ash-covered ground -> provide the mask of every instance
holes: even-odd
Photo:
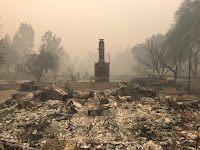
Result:
[[[196,109],[186,108],[190,111],[185,112],[185,109],[176,110],[175,108],[169,106],[162,102],[161,103],[157,97],[152,98],[148,97],[143,97],[138,100],[128,101],[119,101],[117,96],[112,96],[113,90],[105,90],[104,93],[109,103],[101,105],[101,114],[93,116],[88,115],[88,104],[93,101],[98,101],[99,94],[103,91],[92,91],[95,93],[93,98],[83,99],[75,98],[67,99],[66,101],[58,100],[50,100],[42,101],[38,98],[34,98],[38,91],[34,92],[21,92],[21,98],[15,99],[11,99],[1,106],[0,112],[1,116],[0,127],[0,132],[1,146],[2,150],[4,143],[15,144],[24,149],[40,149],[45,142],[51,139],[66,140],[72,140],[77,142],[77,149],[142,149],[147,150],[153,149],[157,150],[164,149],[196,149],[199,139],[197,129],[199,120],[198,120],[192,116],[188,117],[190,114],[187,112],[191,111],[198,116],[200,110]],[[74,95],[77,95],[78,91],[74,91]]]

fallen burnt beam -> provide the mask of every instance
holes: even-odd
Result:
[[[33,91],[39,90],[43,90],[45,88],[43,86],[39,85],[33,85],[32,88]]]
[[[8,114],[13,113],[16,108],[17,108],[18,104],[16,104],[8,108],[2,109],[0,111],[0,121],[2,118],[6,118]]]
[[[101,105],[104,104],[108,104],[109,102],[108,98],[106,97],[104,92],[100,92],[100,95],[98,97],[99,100]]]
[[[116,99],[117,103],[120,103],[131,102],[132,100],[131,96],[117,96]]]
[[[113,93],[111,95],[116,97],[119,96],[123,97],[126,96],[130,96],[133,98],[130,100],[138,100],[143,97],[149,97],[153,98],[156,97],[156,91],[150,89],[138,87],[136,87],[132,85],[128,85],[128,86],[121,87],[121,88],[117,90]]]
[[[44,86],[38,85],[34,85],[34,81],[30,81],[28,82],[22,83],[20,86],[20,91],[30,91],[43,90],[44,88]]]
[[[23,91],[31,91],[32,89],[32,87],[34,83],[34,81],[30,81],[28,82],[22,83],[20,87],[20,90]]]
[[[94,92],[82,92],[84,93],[80,92],[77,96],[77,98],[82,99],[84,99],[93,98],[94,94]]]
[[[45,144],[42,146],[41,150],[77,150],[77,143],[75,141],[69,140],[58,140],[50,139],[52,140],[47,140]]]
[[[55,100],[61,100],[65,101],[68,97],[68,93],[60,89],[52,89],[48,90],[42,91],[34,95],[34,98],[38,98],[42,101],[45,101],[50,99]]]
[[[51,91],[51,99],[60,100],[65,100],[67,97],[68,95],[69,94],[64,91],[60,89],[54,89],[52,90]]]
[[[108,98],[104,97],[100,97],[99,100],[101,104],[108,104],[109,102]]]
[[[164,94],[158,93],[158,96],[159,100],[167,104],[171,107],[173,107],[177,109],[184,108],[184,106],[187,107],[185,106],[193,108],[198,108],[199,101],[200,101],[198,97],[192,97],[191,95],[175,96],[167,96]]]
[[[26,97],[27,95],[27,93],[23,92],[19,92],[17,93],[16,93],[12,95],[12,99],[22,99]]]
[[[97,101],[92,101],[94,102],[90,102],[88,105],[88,116],[93,116],[100,115],[102,110],[101,111],[101,106],[99,102]]]

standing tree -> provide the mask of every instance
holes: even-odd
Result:
[[[51,53],[47,51],[46,52],[43,46],[42,46],[39,54],[31,54],[27,56],[27,58],[26,62],[17,66],[17,70],[20,71],[22,71],[32,75],[36,78],[37,82],[38,83],[39,83],[42,76],[48,72],[48,70],[52,69],[56,69],[58,67],[57,64],[57,58]]]
[[[3,38],[0,42],[0,67],[1,71],[0,72],[1,72],[4,77],[5,75],[4,67],[5,61],[5,55],[6,57],[5,48],[4,42]]]
[[[4,39],[0,40],[0,65],[3,64],[4,64],[5,50],[4,52],[5,46],[3,44],[3,40]]]
[[[174,51],[170,49],[165,44],[161,47],[161,51],[159,57],[160,64],[171,71],[174,75],[174,79],[175,83],[177,81],[178,73],[180,70],[183,58],[183,53],[184,49],[182,45],[180,47],[177,51]]]
[[[31,54],[33,52],[34,42],[34,31],[31,25],[26,23],[21,23],[19,28],[17,32],[15,34],[13,38],[13,45],[16,50],[20,53],[20,58],[24,59],[24,56]]]
[[[4,57],[5,55],[4,50],[5,46],[3,44],[3,39],[1,39],[0,42],[0,65],[4,63]],[[0,35],[2,33],[1,29],[3,25],[0,23]]]
[[[146,42],[142,44],[140,44],[136,46],[132,49],[132,51],[134,55],[138,61],[138,65],[142,66],[142,64],[144,65],[147,70],[151,70],[153,74],[155,73],[160,74],[163,76],[165,76],[167,74],[168,70],[161,62],[160,64],[160,58],[163,53],[161,53],[161,47],[162,47],[166,37],[164,35],[158,34],[159,35],[154,35],[150,38],[146,39]]]
[[[74,73],[74,65],[69,65],[67,68],[69,72],[70,77],[72,81],[76,81],[76,77]]]
[[[16,65],[16,63],[18,59],[19,58],[18,53],[14,48],[12,44],[12,42],[8,34],[7,33],[3,40],[3,43],[5,47],[4,52],[5,50],[6,56],[4,57],[5,61],[4,65],[6,69],[6,72],[9,73],[10,71],[10,67]]]
[[[61,39],[60,37],[56,37],[55,33],[54,35],[50,30],[46,32],[45,33],[43,37],[42,35],[42,39],[41,41],[44,46],[45,46],[44,51],[49,52],[57,58],[58,62],[64,57],[60,57],[65,54],[64,51],[63,46],[61,46]],[[54,78],[56,78],[57,73],[55,72],[57,72],[59,67],[55,67],[57,68],[53,68],[52,70],[54,74]]]
[[[63,47],[62,45],[61,47],[61,39],[60,37],[56,37],[56,34],[53,34],[50,30],[46,32],[45,33],[43,37],[42,35],[42,39],[41,41],[44,46],[45,44],[45,51],[47,51],[51,52],[51,53],[56,55],[58,56],[62,55],[64,50]]]
[[[200,1],[198,0],[184,0],[181,5],[177,12],[176,11],[175,17],[176,21],[174,26],[175,26],[173,31],[179,35],[180,37],[180,41],[184,41],[184,43],[187,43],[188,47],[187,46],[188,51],[191,55],[191,57],[189,61],[191,61],[191,71],[193,75],[193,77],[197,77],[198,71],[199,62],[200,58]]]

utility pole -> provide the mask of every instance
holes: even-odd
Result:
[[[188,84],[188,94],[192,93],[191,92],[191,49],[189,49],[189,71]]]

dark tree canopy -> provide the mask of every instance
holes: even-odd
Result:
[[[57,58],[57,67],[55,68],[50,69],[53,71],[54,78],[55,78],[57,77],[57,73],[61,68],[65,70],[65,69],[67,66],[65,65],[69,63],[69,54],[66,52],[61,44],[61,38],[56,36],[57,35],[53,33],[53,32],[49,30],[50,31],[45,32],[44,36],[42,36],[42,41],[41,39],[42,44],[44,47],[44,51],[49,52]]]
[[[176,46],[177,49],[172,49],[169,45],[170,42],[167,43],[167,41],[166,36],[159,34],[158,35],[154,35],[150,38],[146,39],[146,42],[136,46],[132,49],[132,51],[135,57],[138,61],[138,65],[137,68],[139,68],[139,73],[142,69],[143,73],[146,72],[147,70],[151,70],[153,74],[159,74],[165,77],[168,72],[172,72],[174,75],[175,82],[177,80],[177,76],[180,69],[183,57],[183,53],[184,49],[182,45]]]
[[[45,44],[45,49],[43,50],[51,52],[53,54],[58,56],[59,58],[61,54],[62,55],[64,50],[63,47],[62,45],[61,47],[61,38],[56,36],[57,35],[53,33],[49,30],[50,31],[45,32],[44,36],[42,36],[42,40],[41,41],[44,46]]]
[[[0,65],[5,63],[5,54],[6,56],[5,49],[5,45],[3,44],[3,40],[4,39],[0,40]]]
[[[159,57],[161,50],[161,46],[165,41],[165,36],[161,34],[156,34],[158,35],[154,35],[150,38],[146,39],[145,43],[139,44],[133,47],[132,51],[135,57],[138,61],[138,64],[140,67],[138,67],[141,71],[141,69],[144,70],[144,69],[145,68],[147,70],[151,70],[153,74],[154,73],[162,74],[164,75],[165,68],[161,65],[159,61]],[[142,67],[141,66],[145,67],[144,68],[140,68]]]
[[[7,69],[8,73],[9,71],[10,66],[15,65],[16,65],[17,62],[19,58],[19,54],[17,50],[15,49],[14,48],[11,40],[8,34],[7,33],[5,37],[4,37],[3,41],[5,48],[5,54],[6,52],[5,59],[5,65]]]
[[[34,30],[30,24],[25,23],[21,23],[19,28],[15,34],[13,38],[13,43],[14,47],[18,52],[19,50],[20,56],[22,59],[23,57],[23,56],[31,54],[33,52],[34,42]]]
[[[191,67],[191,71],[194,77],[198,77],[198,72],[200,61],[200,0],[184,0],[179,8],[175,14],[175,21],[172,27],[168,31],[165,36],[157,35],[147,39],[145,43],[139,44],[132,49],[134,56],[138,59],[138,63],[140,63],[140,70],[142,66],[149,70],[155,71],[161,74],[163,69],[168,70],[174,74],[175,81],[177,79],[177,75],[181,70],[183,63],[189,63]]]
[[[0,65],[4,63],[4,58],[5,54],[4,50],[5,46],[3,44],[3,39],[0,39]],[[2,26],[3,26],[0,22],[0,35],[2,32]],[[0,16],[0,18],[1,18],[1,17]]]
[[[168,33],[168,39],[170,47],[176,52],[177,52],[181,49],[176,47],[180,45],[180,43],[183,47],[184,49],[184,53],[183,62],[188,61],[189,57],[189,52],[191,56],[189,61],[191,61],[191,69],[193,76],[193,77],[197,77],[198,69],[200,58],[200,1],[198,0],[184,0],[175,15],[175,23],[173,27]]]
[[[40,82],[41,77],[49,71],[47,70],[54,69],[57,67],[57,57],[56,57],[51,53],[47,51],[46,51],[41,47],[40,53],[38,54],[32,54],[28,55],[25,63],[19,65],[17,68],[18,71],[22,71],[32,75],[36,78],[38,84],[39,81]]]

